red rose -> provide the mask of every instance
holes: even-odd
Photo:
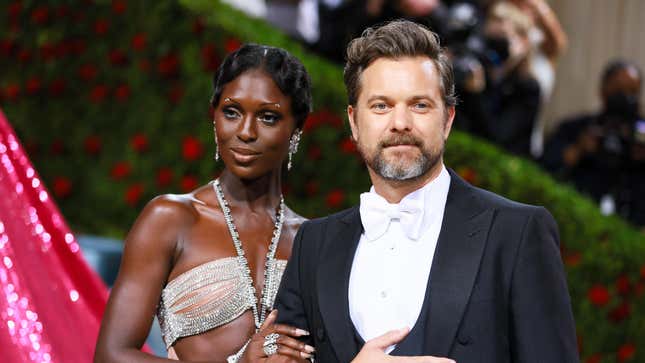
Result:
[[[75,55],[80,55],[84,53],[86,49],[86,44],[84,40],[80,39],[76,39],[69,42],[70,44],[69,43],[70,52]]]
[[[60,5],[56,10],[56,14],[57,18],[62,19],[63,19],[70,15],[71,12],[69,7],[66,5]]]
[[[176,104],[180,102],[184,94],[184,91],[181,85],[174,85],[170,90],[168,94],[168,98],[171,103]]]
[[[55,139],[50,146],[50,152],[54,155],[59,155],[64,153],[65,151],[65,145],[63,141],[59,139]]]
[[[608,303],[610,298],[608,290],[602,285],[593,285],[588,292],[588,298],[592,304],[598,307],[602,307]]]
[[[203,20],[204,19],[197,17],[193,23],[192,28],[193,33],[194,33],[198,35],[202,34],[205,28],[205,26]]]
[[[198,187],[198,182],[196,178],[190,175],[186,175],[182,177],[180,184],[180,189],[185,193],[191,192],[193,190]]]
[[[110,63],[114,66],[123,66],[127,64],[127,58],[126,54],[122,51],[118,49],[115,49],[110,51],[108,56],[109,60]]]
[[[96,20],[93,27],[94,29],[95,34],[99,35],[103,35],[107,33],[109,29],[109,24],[107,20],[103,19],[100,19]]]
[[[645,265],[643,265],[640,270],[640,276],[642,280],[645,280]]]
[[[41,88],[42,87],[40,79],[36,78],[37,77],[33,77],[29,79],[28,79],[25,87],[27,94],[32,95],[36,94]]]
[[[113,0],[112,3],[112,11],[116,14],[123,14],[126,10],[126,2],[122,0]]]
[[[9,57],[16,46],[15,44],[12,40],[8,39],[3,39],[5,40],[0,41],[0,55],[4,56],[5,57]]]
[[[58,51],[56,47],[52,44],[48,43],[45,43],[40,46],[40,54],[42,59],[47,62],[55,59],[58,55]]]
[[[570,267],[574,267],[578,265],[581,261],[582,257],[581,253],[577,252],[571,252],[573,253],[568,253],[565,255],[564,262],[566,266]]]
[[[105,100],[108,94],[108,90],[107,86],[103,85],[98,85],[94,87],[93,87],[91,91],[90,90],[90,95],[89,97],[91,102],[96,103],[100,103]]]
[[[111,177],[116,180],[121,180],[130,175],[132,169],[130,164],[128,162],[122,161],[121,162],[117,162],[112,168],[110,172]]]
[[[623,296],[628,295],[631,291],[631,284],[627,275],[622,275],[617,279],[616,284],[616,289],[619,295]]]
[[[90,64],[84,64],[79,68],[78,73],[79,77],[85,81],[89,81],[94,80],[98,72],[97,68],[94,65]]]
[[[56,79],[49,85],[49,89],[48,90],[50,95],[55,97],[60,95],[65,91],[67,82],[63,79]]]
[[[121,102],[126,102],[129,97],[131,93],[130,87],[126,84],[122,84],[117,87],[114,92],[114,95],[117,100]]]
[[[143,134],[139,133],[134,135],[130,141],[132,147],[136,152],[140,153],[145,152],[148,148],[148,141],[147,137]]]
[[[19,51],[17,56],[18,60],[22,63],[26,63],[30,61],[32,56],[32,54],[29,50],[25,49],[23,49]]]
[[[319,113],[311,113],[307,118],[305,122],[303,127],[303,131],[306,133],[316,128],[322,123],[322,119]]]
[[[336,189],[329,192],[326,197],[326,205],[331,208],[339,208],[342,204],[345,198],[344,192],[340,189]]]
[[[54,178],[53,185],[53,190],[55,195],[59,198],[64,198],[68,197],[71,193],[72,187],[72,182],[67,178],[58,176]]]
[[[202,144],[199,140],[192,136],[188,136],[183,139],[182,146],[182,154],[184,159],[188,161],[193,161],[199,159],[202,155],[204,151]]]
[[[15,101],[19,98],[21,90],[19,85],[15,83],[9,83],[5,88],[4,93],[4,97],[9,101]]]
[[[84,148],[87,153],[93,155],[95,155],[99,153],[102,147],[101,141],[99,137],[95,135],[91,135],[86,138],[84,142]]]
[[[157,65],[157,70],[160,75],[164,77],[170,77],[175,76],[178,72],[179,62],[179,58],[174,54],[170,53],[162,57],[159,61]]]
[[[624,320],[630,316],[631,312],[631,308],[628,302],[625,301],[615,308],[609,313],[609,319],[616,323],[618,323]]]
[[[458,174],[466,181],[471,184],[476,184],[477,182],[477,173],[471,168],[465,167],[461,167],[463,168],[458,169]]]
[[[20,1],[16,1],[8,5],[7,10],[8,14],[11,19],[15,19],[19,17],[22,10],[22,4]]]
[[[141,199],[143,195],[144,189],[143,185],[140,183],[136,183],[134,184],[129,186],[126,190],[124,198],[126,203],[131,206],[135,206]]]
[[[317,194],[319,190],[319,184],[317,181],[313,180],[310,181],[305,184],[305,189],[308,196],[313,196]]]
[[[352,139],[348,137],[348,138],[343,139],[340,146],[342,151],[343,152],[347,154],[355,154],[357,153],[357,149],[356,145]]]
[[[309,147],[307,153],[308,158],[312,160],[316,160],[319,159],[322,153],[321,149],[317,146],[316,146],[313,145]]]
[[[323,110],[324,119],[326,123],[334,128],[338,129],[342,129],[343,125],[343,119],[337,115],[337,114],[327,110]]]
[[[219,66],[220,62],[217,54],[215,45],[211,44],[206,44],[208,45],[203,46],[201,50],[201,55],[202,59],[203,69],[210,72],[217,70]]]
[[[635,356],[636,348],[632,343],[624,343],[618,350],[617,354],[617,358],[618,362],[623,362],[627,361],[631,359]]]
[[[242,44],[238,39],[234,38],[230,38],[225,41],[225,49],[227,53],[230,53],[240,48]]]
[[[46,6],[38,6],[32,11],[31,16],[31,20],[34,24],[38,24],[40,25],[44,24],[48,21],[49,17],[49,12]]]
[[[634,288],[634,292],[637,297],[640,297],[645,291],[645,284],[641,283],[643,282],[637,282]]]
[[[131,41],[131,45],[134,50],[139,51],[143,50],[146,46],[147,41],[147,37],[145,33],[136,33],[138,34],[134,35]]]
[[[598,354],[595,354],[589,357],[585,360],[585,363],[599,363],[602,361],[602,357]]]
[[[156,178],[158,187],[163,187],[167,186],[172,182],[173,178],[173,173],[172,169],[165,167],[161,167],[157,172]]]

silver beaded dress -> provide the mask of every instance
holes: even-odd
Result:
[[[256,302],[252,286],[245,281],[244,272],[246,262],[243,256],[223,258],[201,264],[181,274],[169,282],[162,291],[157,313],[166,346],[169,350],[178,338],[199,334],[230,322],[252,308]],[[270,259],[267,265],[265,288],[263,296],[263,305],[272,308],[287,260]]]

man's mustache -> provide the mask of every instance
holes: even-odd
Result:
[[[410,145],[419,147],[423,147],[423,141],[411,135],[407,134],[400,134],[402,135],[397,135],[382,141],[379,143],[379,147],[382,148],[403,145]]]

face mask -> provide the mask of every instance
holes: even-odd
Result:
[[[638,99],[635,96],[626,94],[622,92],[618,92],[611,95],[607,98],[605,111],[607,114],[621,117],[629,119],[635,119],[638,117],[639,107]]]

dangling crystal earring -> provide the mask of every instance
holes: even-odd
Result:
[[[216,133],[216,124],[217,123],[213,122],[214,130],[214,138],[216,146],[216,150],[215,152],[214,159],[217,163],[219,160],[219,148],[218,141]]]
[[[302,134],[302,130],[298,129],[296,129],[290,140],[288,156],[288,162],[287,169],[290,170],[292,166],[292,159],[293,155],[297,152],[300,140]]]

